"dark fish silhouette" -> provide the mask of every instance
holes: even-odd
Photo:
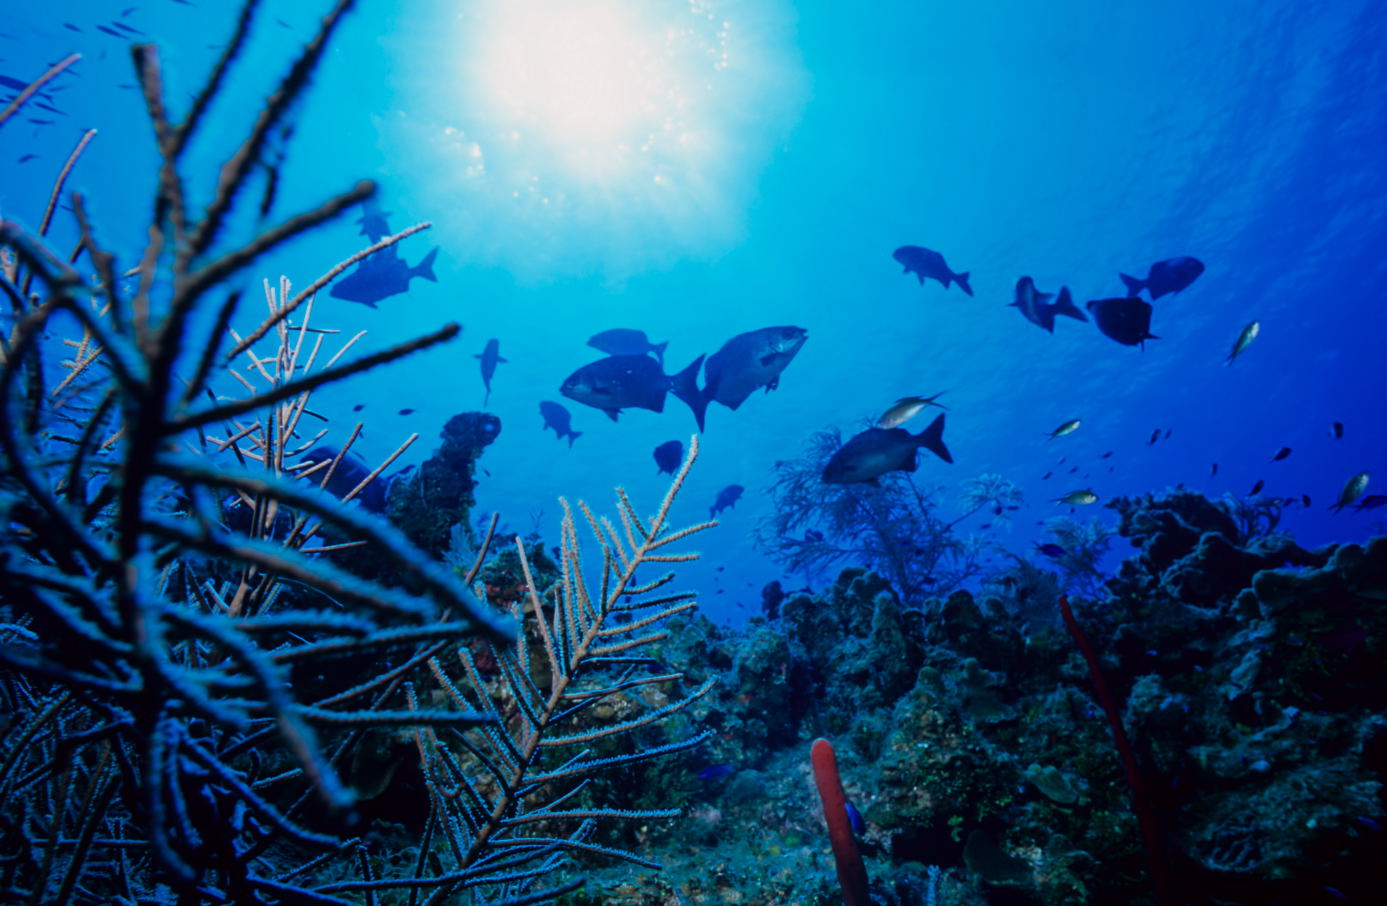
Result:
[[[658,362],[646,355],[617,355],[604,358],[584,366],[565,379],[559,390],[563,395],[576,401],[602,410],[615,422],[623,408],[642,408],[662,413],[667,392],[672,392],[692,408],[701,429],[704,404],[696,382],[697,372],[705,357],[701,355],[676,375],[666,375]]]
[[[1331,430],[1332,436],[1336,439],[1341,439],[1344,435],[1344,427],[1342,423],[1336,421],[1332,423]]]
[[[659,472],[673,474],[682,462],[683,452],[682,442],[678,440],[672,440],[661,444],[654,449],[654,456]]]
[[[1256,495],[1262,491],[1265,485],[1265,480],[1257,479],[1249,492],[1249,496],[1253,496]]]
[[[373,244],[390,235],[390,231],[386,219],[391,213],[381,211],[379,203],[372,197],[362,203],[363,215],[355,221],[361,226],[359,234],[369,238]]]
[[[557,402],[543,401],[539,405],[539,410],[544,422],[543,428],[553,429],[559,439],[567,437],[571,449],[574,440],[581,436],[581,432],[573,431],[570,424],[571,416],[567,409]]]
[[[1018,308],[1027,320],[1048,331],[1053,333],[1056,315],[1062,314],[1081,321],[1088,321],[1087,316],[1074,305],[1071,294],[1066,286],[1061,288],[1058,300],[1054,303],[1047,303],[1053,294],[1037,292],[1032,277],[1024,276],[1017,281],[1014,296],[1014,301],[1008,305]]]
[[[707,359],[702,397],[704,407],[711,400],[735,410],[758,388],[764,387],[769,391],[777,388],[780,375],[803,346],[807,338],[807,330],[794,326],[777,326],[750,331],[733,337]],[[697,413],[700,430],[703,426],[702,413]]]
[[[955,273],[948,267],[942,254],[926,248],[907,245],[896,249],[891,256],[904,267],[903,273],[915,273],[921,286],[926,277],[937,280],[947,289],[953,281],[969,296],[974,296],[968,281],[970,276],[969,272]]]
[[[1366,495],[1358,500],[1353,508],[1357,511],[1376,509],[1380,508],[1387,504],[1387,495],[1382,494]],[[1304,504],[1308,507],[1309,503]]]
[[[438,281],[432,269],[438,252],[436,247],[418,264],[411,267],[398,255],[398,245],[391,245],[360,261],[353,271],[333,285],[329,294],[334,297],[360,303],[374,308],[381,300],[407,291],[411,278],[418,277],[434,282]],[[363,216],[356,221],[361,225],[361,234],[366,236],[374,243],[391,234],[385,219],[389,214],[381,211],[374,200],[363,201]]]
[[[355,404],[352,411],[357,412],[361,411],[364,407],[364,404]]]
[[[1171,293],[1176,293],[1188,287],[1202,274],[1205,268],[1202,262],[1192,257],[1183,256],[1157,262],[1150,267],[1147,278],[1142,280],[1123,274],[1119,274],[1130,296],[1136,296],[1143,290],[1147,290],[1152,300]]]
[[[323,486],[327,491],[340,499],[357,487],[371,472],[362,459],[349,451],[339,461],[326,485],[321,484],[329,466],[324,466],[305,479],[315,486]],[[379,476],[352,498],[359,501],[364,509],[376,513],[383,512],[390,478]],[[330,463],[338,454],[338,448],[326,444],[313,448],[303,455],[303,460],[310,465],[325,461]]]
[[[1292,450],[1290,447],[1282,447],[1274,454],[1271,461],[1280,461],[1285,459],[1291,454]]]
[[[97,30],[122,40],[127,40],[127,37],[120,32],[103,25],[96,25],[95,27]]]
[[[830,458],[823,471],[822,480],[827,483],[843,484],[858,482],[877,483],[877,478],[889,471],[915,472],[917,468],[917,450],[921,445],[946,462],[952,463],[953,459],[943,440],[945,417],[942,413],[927,427],[916,436],[901,428],[888,429],[870,428],[852,437]]]
[[[1041,478],[1041,480],[1047,480],[1052,477],[1054,471],[1047,471]]]
[[[1210,473],[1211,477],[1216,475],[1218,471],[1218,463],[1212,463]]]
[[[432,268],[438,252],[436,247],[418,264],[412,267],[399,257],[395,246],[390,246],[359,262],[354,271],[334,284],[329,294],[333,297],[360,303],[374,309],[381,300],[407,291],[412,278],[418,277],[434,282],[438,282]]]
[[[720,511],[733,507],[744,491],[743,486],[733,484],[723,488],[717,494],[715,500],[710,509],[710,518],[715,518]]]
[[[634,329],[616,328],[600,332],[589,339],[587,345],[611,355],[642,355],[653,354],[662,365],[664,353],[668,345],[668,341],[657,344],[651,343],[643,331]]]
[[[411,414],[415,411],[413,408],[403,408],[398,411],[398,415],[403,416],[407,416]]]
[[[1066,551],[1060,546],[1054,543],[1047,543],[1039,544],[1035,544],[1036,551],[1044,555],[1053,559],[1057,559],[1065,555]]]
[[[484,408],[488,403],[491,390],[491,380],[498,364],[507,362],[499,353],[499,339],[492,338],[488,340],[482,353],[473,356],[480,360],[481,375],[485,386]]]
[[[1144,340],[1160,338],[1149,332],[1152,310],[1152,306],[1146,301],[1136,298],[1113,298],[1088,301],[1087,307],[1094,317],[1095,323],[1103,334],[1123,345],[1144,347]]]
[[[30,160],[36,159],[38,155],[32,153],[28,153],[20,157],[17,161],[18,164],[22,164],[27,162]]]
[[[735,767],[730,764],[714,764],[700,770],[697,775],[700,779],[708,781],[719,781],[725,779],[735,773]]]
[[[1148,441],[1148,445],[1152,445],[1161,439],[1162,429],[1157,428],[1152,434]]]

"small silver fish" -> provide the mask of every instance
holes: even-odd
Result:
[[[1367,488],[1369,481],[1369,474],[1361,471],[1349,479],[1343,487],[1335,504],[1329,507],[1330,511],[1338,512],[1359,498]]]
[[[1073,491],[1062,497],[1051,502],[1070,505],[1088,505],[1097,502],[1099,498],[1093,491],[1086,489],[1082,489]]]
[[[942,392],[930,397],[912,396],[901,398],[883,413],[876,423],[876,427],[886,429],[895,428],[908,421],[924,409],[932,405],[942,409],[949,408],[936,402]]]
[[[1237,357],[1243,353],[1259,335],[1260,329],[1260,323],[1254,320],[1244,327],[1240,333],[1229,355],[1225,361],[1225,364],[1231,365]]]
[[[1072,419],[1063,423],[1051,432],[1048,433],[1048,438],[1052,439],[1065,436],[1074,432],[1081,426],[1081,419]]]

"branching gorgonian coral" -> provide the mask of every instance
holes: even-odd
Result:
[[[838,564],[862,565],[887,577],[905,601],[914,601],[937,590],[952,588],[979,571],[984,544],[955,531],[960,522],[985,509],[996,508],[1005,513],[1018,496],[1012,484],[995,476],[985,476],[968,483],[963,514],[950,522],[939,515],[940,487],[921,487],[909,473],[889,472],[879,477],[878,484],[825,484],[821,477],[825,462],[843,444],[839,431],[829,430],[812,434],[801,457],[775,463],[775,479],[769,489],[774,511],[756,527],[757,545],[793,572],[813,572]]]

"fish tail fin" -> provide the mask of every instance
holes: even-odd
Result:
[[[486,389],[484,396],[483,408],[485,409],[489,402],[490,389],[489,386]]]
[[[1063,286],[1060,292],[1059,297],[1053,308],[1055,313],[1065,315],[1080,321],[1087,321],[1088,318],[1074,303],[1068,286]]]
[[[432,282],[437,282],[437,278],[432,269],[438,253],[438,249],[436,246],[422,261],[411,269],[411,276],[421,277]]]
[[[678,373],[670,377],[670,389],[675,396],[687,404],[693,412],[700,433],[704,428],[704,419],[709,398],[697,387],[697,378],[699,370],[703,363],[705,356],[701,354],[688,366]]]
[[[571,449],[575,440],[582,435],[583,432],[572,431],[570,430],[567,436],[568,438],[568,447]]]
[[[954,461],[943,439],[943,432],[945,421],[945,415],[941,414],[916,437],[916,443],[928,449],[945,462],[950,463]]]
[[[1145,282],[1137,278],[1122,273],[1118,273],[1120,278],[1124,284],[1130,296],[1136,297],[1146,286]]]
[[[953,274],[952,278],[958,285],[968,296],[972,297],[974,294],[969,283],[970,273],[965,272],[960,274]]]
[[[652,345],[652,350],[663,368],[664,354],[668,345],[669,341],[666,341],[661,343]]]

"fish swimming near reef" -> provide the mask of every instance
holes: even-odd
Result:
[[[1362,496],[1369,483],[1369,474],[1365,472],[1360,472],[1351,477],[1345,484],[1336,502],[1329,507],[1330,511],[1338,512]]]
[[[439,250],[435,247],[418,264],[411,267],[398,255],[398,245],[391,245],[359,261],[354,270],[333,284],[329,295],[375,308],[383,299],[406,292],[412,279],[418,277],[437,283],[433,268]],[[376,203],[369,200],[363,203],[363,216],[357,221],[361,226],[361,234],[376,242],[390,233],[385,220],[388,214],[381,211]]]
[[[1188,287],[1204,272],[1205,266],[1197,258],[1183,256],[1156,262],[1150,266],[1147,278],[1143,280],[1120,273],[1119,277],[1125,285],[1130,296],[1136,296],[1143,290],[1147,290],[1152,300],[1171,293],[1177,293]]]
[[[710,508],[710,518],[716,518],[717,514],[725,509],[732,508],[745,490],[741,485],[733,484],[725,487],[718,492],[714,502]]]
[[[1031,276],[1022,276],[1015,286],[1014,299],[1009,306],[1018,308],[1026,319],[1049,332],[1053,333],[1056,315],[1062,314],[1081,321],[1087,321],[1088,317],[1074,305],[1071,294],[1066,286],[1061,288],[1058,300],[1054,303],[1047,302],[1054,294],[1038,292]]]
[[[742,333],[729,340],[716,352],[706,359],[703,394],[704,404],[714,400],[735,411],[757,388],[765,387],[768,392],[777,388],[780,375],[799,352],[807,339],[807,330],[793,326],[776,326]],[[699,428],[703,428],[703,418],[699,415]]]
[[[570,449],[577,438],[581,436],[582,432],[573,431],[571,427],[571,416],[567,409],[559,403],[550,401],[542,401],[539,405],[539,410],[543,420],[543,429],[553,429],[559,439],[567,437]]]
[[[839,484],[864,482],[876,485],[879,476],[891,471],[915,472],[917,468],[917,449],[924,446],[945,462],[952,463],[953,459],[943,440],[945,417],[942,413],[927,427],[916,436],[901,428],[886,429],[870,428],[852,437],[831,456],[822,473],[824,483]]]
[[[657,474],[666,473],[673,474],[677,469],[682,461],[683,453],[683,446],[680,440],[671,440],[657,446],[654,450],[654,457],[658,470]]]
[[[1081,419],[1072,419],[1063,423],[1047,434],[1048,439],[1052,439],[1065,436],[1074,432],[1081,426]]]
[[[926,277],[939,281],[946,289],[955,282],[969,297],[974,296],[969,282],[970,272],[955,273],[948,267],[943,256],[938,252],[923,247],[907,245],[897,248],[891,256],[904,267],[903,273],[915,273],[922,286]]]
[[[589,363],[568,376],[559,390],[566,397],[601,410],[615,422],[623,408],[641,408],[662,413],[666,394],[670,392],[690,406],[701,428],[703,411],[706,405],[698,388],[696,378],[704,359],[702,354],[683,370],[674,375],[666,375],[658,362],[648,355],[614,355]]]
[[[642,330],[623,328],[616,328],[603,331],[589,338],[587,345],[610,355],[654,355],[663,367],[663,356],[669,341],[656,344],[651,342]]]
[[[1240,333],[1225,361],[1225,365],[1231,365],[1252,343],[1260,333],[1260,323],[1254,320],[1244,327]]]
[[[498,364],[507,362],[499,353],[499,339],[493,338],[488,340],[482,353],[473,356],[480,360],[481,374],[485,389],[484,408],[488,403],[491,390],[491,381]]]
[[[1086,303],[1100,332],[1123,345],[1144,347],[1144,340],[1160,338],[1150,333],[1152,310],[1150,303],[1135,297],[1092,300]]]
[[[360,225],[359,235],[366,236],[373,244],[390,235],[387,219],[391,214],[381,210],[378,202],[373,197],[362,202],[363,215],[355,222]]]
[[[411,267],[397,254],[395,246],[390,246],[360,261],[352,272],[334,284],[329,293],[333,297],[355,302],[374,308],[383,299],[406,292],[412,278],[419,277],[434,283],[438,281],[432,269],[439,250],[435,248],[418,264]]]
[[[930,397],[912,396],[901,398],[880,416],[876,423],[876,427],[886,429],[898,427],[929,406],[935,406],[942,409],[949,408],[936,402],[942,392]]]
[[[329,467],[325,466],[305,478],[340,499],[344,497],[359,485],[372,472],[360,457],[348,451],[338,462],[326,484],[321,485]],[[362,508],[378,514],[384,510],[387,490],[392,479],[378,476],[352,499],[360,501]],[[320,445],[303,454],[302,460],[311,466],[320,462],[330,462],[338,456],[338,448],[327,445]]]
[[[1081,505],[1089,505],[1098,501],[1098,495],[1091,490],[1087,489],[1079,489],[1071,492],[1059,498],[1054,499],[1052,502],[1074,506]]]

